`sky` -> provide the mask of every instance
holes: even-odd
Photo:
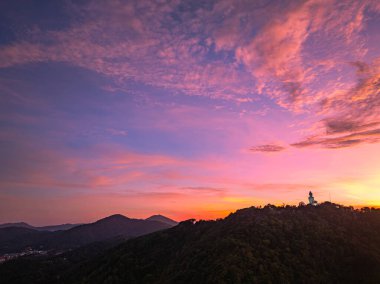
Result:
[[[88,222],[116,213],[136,218],[145,218],[154,214],[162,214],[176,220],[221,218],[240,208],[269,204],[297,204],[306,200],[310,189],[317,200],[356,206],[380,206],[380,2],[376,0],[259,0],[255,1],[231,0],[187,1],[182,0],[96,1],[5,0],[0,2],[0,222],[26,221],[34,225]]]

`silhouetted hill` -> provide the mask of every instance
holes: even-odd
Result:
[[[17,223],[10,223],[0,224],[0,230],[1,228],[14,227],[19,227],[32,229],[40,231],[51,231],[66,230],[82,224],[67,224],[53,225],[37,227],[30,225],[24,222],[19,222]]]
[[[6,227],[0,229],[0,253],[7,253],[16,252],[20,251],[33,244],[43,242],[50,237],[53,233],[45,231],[38,231],[33,229],[22,227]]]
[[[68,224],[53,225],[38,227],[33,227],[37,230],[42,231],[54,231],[67,230],[78,226],[83,224],[74,224],[66,223]]]
[[[365,209],[361,210],[326,203],[318,206],[284,207],[267,206],[263,208],[250,208],[239,210],[224,219],[213,221],[185,221],[170,229],[129,240],[95,257],[89,256],[76,261],[59,258],[52,261],[41,262],[31,259],[22,259],[0,265],[0,274],[6,283],[31,283],[30,279],[35,283],[380,283],[380,210]],[[73,251],[75,256],[82,255]],[[57,263],[49,266],[45,263]]]
[[[0,224],[0,230],[1,228],[14,227],[18,227],[34,229],[36,228],[24,222],[18,222],[16,223],[8,223]]]
[[[178,224],[179,223],[169,218],[162,215],[153,215],[146,219],[147,220],[153,221],[157,221],[165,223],[171,226],[174,226]]]
[[[131,219],[119,214],[113,215],[97,221],[93,223],[81,225],[65,231],[57,232],[54,238],[50,238],[45,244],[47,247],[56,248],[70,248],[85,245],[94,242],[102,241],[118,237],[130,238],[139,236],[171,227],[171,226],[162,222],[137,219]]]
[[[56,231],[52,232],[46,231],[40,231],[33,229],[21,227],[8,227],[0,229],[0,253],[20,252],[27,247],[45,250],[60,250],[64,249],[75,248],[95,242],[105,241],[121,237],[125,239],[139,236],[171,227],[173,226],[163,222],[151,220],[131,219],[121,215],[117,214],[99,220],[94,223],[79,225],[67,230]]]
[[[65,279],[66,283],[380,283],[380,211],[376,210],[359,211],[326,203],[316,207],[290,207],[281,208],[269,206],[262,209],[254,208],[242,209],[222,220],[195,222],[191,220],[183,222],[171,229],[128,241],[108,252],[104,256],[85,265]]]

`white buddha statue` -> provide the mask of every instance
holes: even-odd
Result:
[[[313,195],[313,194],[310,190],[308,200],[309,200],[309,204],[312,205],[316,205],[317,203],[316,199],[315,201]]]

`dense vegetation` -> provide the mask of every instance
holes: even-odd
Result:
[[[129,240],[99,255],[78,261],[68,270],[64,266],[46,269],[37,265],[34,270],[50,277],[49,283],[237,283],[380,283],[380,211],[366,208],[361,210],[325,203],[319,206],[283,207],[267,206],[263,208],[249,208],[240,210],[224,219],[213,221],[200,221],[188,220],[170,229]],[[19,265],[16,261],[0,265],[0,275],[10,283],[37,283],[37,278],[33,278],[33,282],[28,281],[28,273],[21,281],[11,273]]]
[[[126,240],[125,238],[120,237],[101,242],[97,242],[86,245],[74,250],[70,250],[64,253],[53,256],[49,255],[28,256],[19,258],[0,265],[0,283],[26,283],[30,284],[37,283],[60,283],[60,276],[62,273],[69,274],[73,271],[75,274],[77,269],[87,261],[94,258],[106,250]]]
[[[27,247],[33,244],[38,244],[46,241],[50,237],[55,233],[44,231],[38,231],[33,229],[22,227],[7,227],[5,228],[0,228],[0,254],[5,253],[11,253],[21,251]]]

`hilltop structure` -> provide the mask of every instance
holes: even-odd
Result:
[[[317,201],[314,199],[313,194],[310,190],[308,200],[309,200],[309,204],[312,205],[317,205]]]

